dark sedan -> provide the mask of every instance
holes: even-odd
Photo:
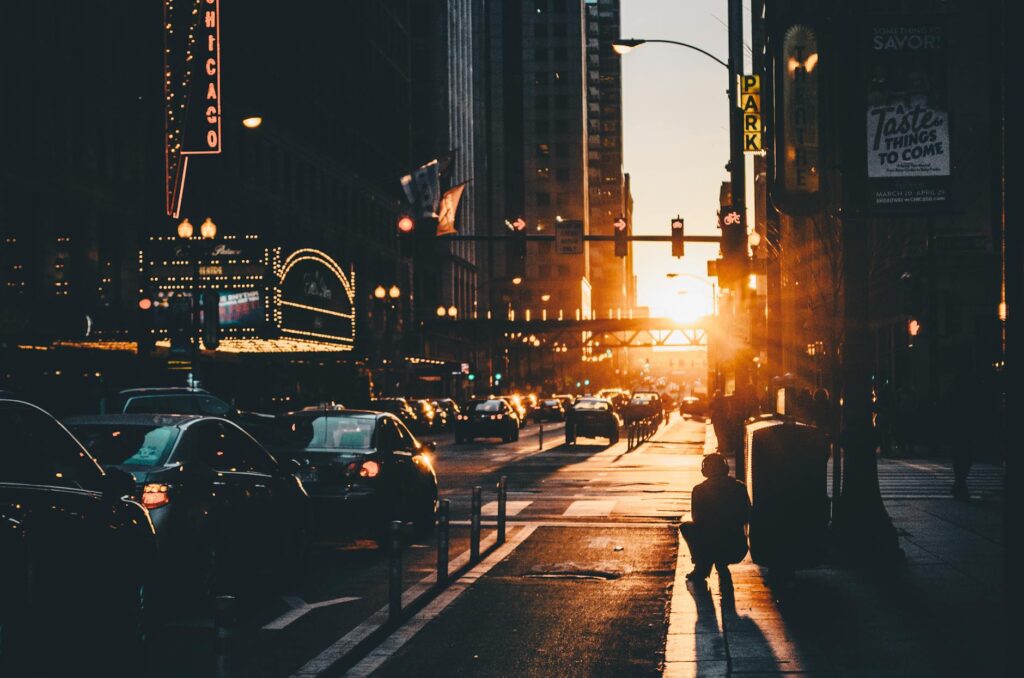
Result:
[[[418,430],[420,426],[419,417],[408,400],[402,397],[373,398],[370,402],[370,409],[377,411],[390,413],[396,416],[405,426],[411,430]]]
[[[310,538],[312,510],[307,494],[293,473],[293,464],[280,464],[258,442],[232,422],[218,418],[189,415],[112,415],[68,418],[66,425],[104,466],[130,472],[135,480],[135,496],[149,511],[157,531],[165,579],[184,579],[196,585],[198,594],[207,598],[217,593],[230,575],[245,575],[266,564],[279,571],[289,571],[300,565]]]
[[[153,525],[146,510],[129,496],[134,486],[129,475],[116,471],[105,472],[73,436],[44,410],[21,401],[0,399],[0,529],[0,674],[16,660],[11,654],[25,649],[26,636],[43,634],[48,651],[64,651],[67,641],[77,638],[125,650],[143,634],[149,586],[155,574],[157,548]]]
[[[298,412],[279,417],[279,423],[287,440],[286,447],[276,450],[279,456],[287,455],[300,465],[299,476],[315,504],[318,527],[334,531],[360,531],[368,529],[376,538],[383,538],[391,521],[400,520],[413,523],[418,532],[424,533],[433,527],[438,501],[438,483],[430,455],[434,445],[421,443],[396,416],[388,413],[354,410],[336,412]]]
[[[537,407],[533,413],[534,418],[536,422],[547,421],[559,422],[564,421],[566,412],[565,408],[560,400],[553,398],[549,399],[540,400]]]
[[[580,398],[566,415],[565,438],[567,444],[574,444],[578,437],[604,437],[609,439],[609,444],[615,445],[619,439],[619,430],[622,425],[622,420],[614,410],[609,400],[596,398]]]
[[[472,401],[464,408],[456,424],[455,435],[455,443],[471,442],[478,437],[499,437],[505,443],[519,440],[519,422],[518,415],[510,403],[502,398]]]

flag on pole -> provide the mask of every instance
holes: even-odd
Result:
[[[438,236],[455,234],[457,230],[455,226],[458,206],[466,185],[464,182],[446,191],[441,200],[436,235]]]
[[[400,181],[411,208],[416,215],[422,217],[436,217],[440,198],[439,169],[439,162],[435,159],[415,170],[410,174],[403,176]]]

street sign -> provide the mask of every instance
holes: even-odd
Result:
[[[763,149],[763,134],[761,112],[761,99],[760,74],[740,75],[740,100],[738,104],[742,111],[743,120],[742,124],[743,144],[743,153],[760,153]]]
[[[583,223],[580,221],[562,221],[556,223],[556,231],[555,235],[556,249],[558,254],[583,254]]]

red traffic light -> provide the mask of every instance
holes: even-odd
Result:
[[[144,310],[149,310],[153,307],[153,303],[151,299],[147,298],[141,298],[138,302],[138,306],[141,310],[146,311]]]
[[[408,215],[402,215],[398,221],[397,226],[400,233],[409,233],[413,231],[415,227],[415,221]]]
[[[684,220],[678,216],[671,221],[671,253],[673,257],[679,258],[685,256]]]

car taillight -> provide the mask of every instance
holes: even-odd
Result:
[[[365,478],[374,478],[380,473],[380,467],[379,463],[371,460],[371,461],[364,461],[359,470],[359,476]]]
[[[141,502],[144,507],[151,510],[168,504],[170,500],[169,495],[169,488],[166,484],[154,483],[149,483],[144,486],[141,498]]]

